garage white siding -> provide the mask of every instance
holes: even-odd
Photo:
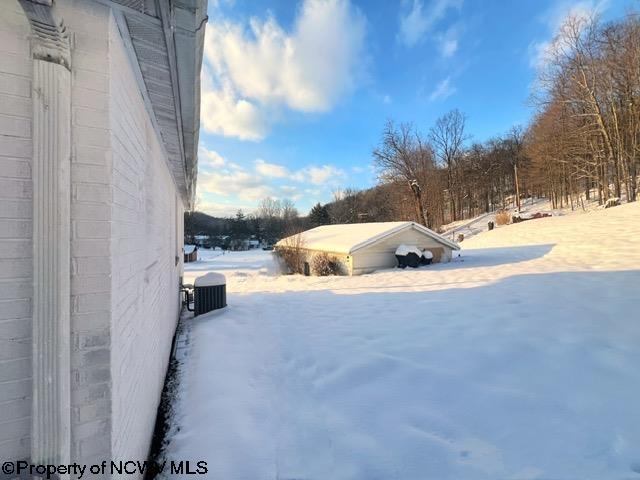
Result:
[[[434,255],[434,263],[451,261],[452,249],[429,237],[423,233],[412,227],[382,239],[353,253],[353,275],[365,273],[384,268],[391,268],[396,266],[397,262],[395,256],[395,251],[399,245],[404,244],[418,247],[422,250],[427,249],[431,251]]]
[[[407,221],[403,222],[376,222],[356,224],[337,224],[320,226],[281,240],[276,245],[276,249],[287,250],[300,248],[313,275],[313,258],[320,254],[327,254],[343,265],[343,274],[356,275],[397,266],[395,251],[402,244],[430,251],[433,255],[433,263],[446,262],[451,261],[453,249],[458,250],[458,245],[421,225]]]

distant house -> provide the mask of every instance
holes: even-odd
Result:
[[[183,212],[193,206],[197,169],[201,67],[208,0],[0,0],[0,22],[0,256],[0,460],[30,459],[32,464],[91,464],[100,459],[147,459],[181,305],[180,284],[182,274]]]
[[[198,246],[196,245],[185,245],[184,248],[184,263],[189,263],[194,262],[198,260]]]
[[[303,252],[306,262],[311,263],[315,255],[324,252],[336,258],[342,266],[343,273],[349,275],[357,275],[371,272],[379,269],[395,267],[397,263],[395,252],[400,244],[415,246],[422,250],[429,250],[433,255],[433,263],[451,261],[453,250],[459,250],[459,246],[427,228],[414,222],[379,222],[371,223],[329,225],[321,226],[281,240],[276,245],[277,249],[296,248]]]
[[[201,247],[206,247],[208,243],[209,244],[210,244],[211,239],[210,235],[198,234],[200,235],[194,235],[193,238],[194,244]]]
[[[256,249],[260,247],[260,241],[255,239],[245,238],[247,239],[235,239],[230,241],[229,246],[230,250],[237,251],[245,251],[253,249]]]

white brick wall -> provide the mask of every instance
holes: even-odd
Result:
[[[108,6],[87,0],[56,0],[56,8],[72,37],[71,282],[71,381],[72,461],[87,463],[111,458],[146,459],[179,309],[179,275],[181,270],[182,208],[158,138],[152,126],[117,27]],[[28,458],[30,446],[32,245],[32,182],[31,178],[32,132],[30,29],[17,0],[3,0],[0,21],[0,458]]]
[[[109,86],[106,80],[108,73],[108,40],[110,11],[108,7],[86,0],[57,0],[56,7],[72,36],[72,93],[71,226],[71,327],[72,334],[71,373],[71,452],[73,460],[86,463],[110,457],[111,387],[110,371],[111,275],[111,239],[112,171],[109,112],[108,107]]]
[[[179,306],[179,266],[174,265],[177,248],[175,223],[176,215],[176,190],[165,161],[162,150],[148,115],[116,24],[112,22],[110,37],[110,102],[111,106],[113,167],[112,253],[113,310],[111,367],[113,391],[113,420],[112,431],[113,453],[116,458],[146,458],[169,356],[172,337],[176,324]]]
[[[32,113],[31,98],[31,68],[28,36],[30,28],[22,11],[16,0],[3,0],[0,18],[0,458],[26,458],[29,454],[31,379],[31,299],[32,294],[31,235],[32,188],[31,175],[32,141],[31,136]]]

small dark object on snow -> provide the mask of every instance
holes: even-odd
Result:
[[[430,265],[433,261],[433,254],[430,250],[426,249],[424,249],[421,256],[420,261],[421,265]]]
[[[621,205],[620,204],[620,199],[616,197],[615,198],[611,198],[607,200],[604,206],[605,210],[606,209]]]
[[[405,257],[407,265],[412,268],[416,268],[420,265],[421,261],[421,257],[419,256],[414,252],[409,252]]]
[[[462,242],[464,239],[464,234],[458,234],[457,242]]]
[[[553,215],[550,213],[541,212],[537,212],[532,215],[528,217],[513,216],[512,218],[512,222],[515,223],[519,223],[525,221],[542,218],[550,217]]]
[[[398,262],[398,268],[403,268],[403,269],[407,267],[416,268],[421,264],[421,258],[414,252],[410,252],[406,255],[395,255]]]
[[[488,229],[489,231],[493,230],[495,225],[493,221],[489,221],[488,224]]]
[[[406,261],[406,256],[402,255],[398,255],[396,254],[395,256],[398,263],[398,268],[402,268],[403,269],[407,267]]]
[[[226,280],[224,275],[212,272],[197,278],[194,283],[194,317],[214,310],[223,308],[227,306],[226,297]]]

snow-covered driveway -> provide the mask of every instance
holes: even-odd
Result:
[[[390,270],[360,277],[272,277],[268,253],[230,254],[194,265],[196,276],[219,263],[228,279],[228,308],[191,321],[189,347],[182,368],[181,386],[167,458],[207,460],[210,478],[225,480],[290,479],[610,479],[640,478],[640,203],[578,216],[541,219],[493,230],[463,242],[463,261],[411,271]]]

